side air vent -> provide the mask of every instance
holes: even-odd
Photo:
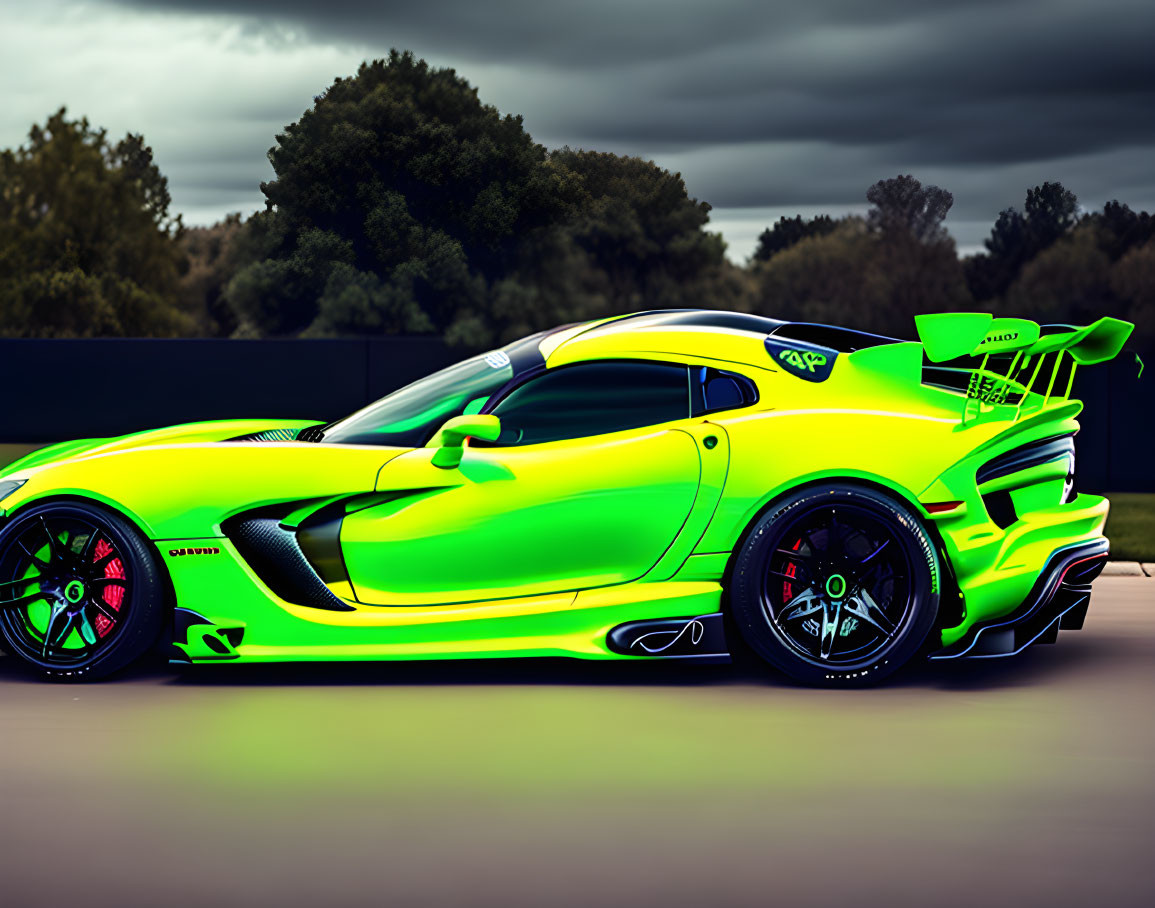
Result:
[[[230,519],[223,524],[224,533],[233,543],[241,556],[271,591],[287,602],[308,607],[334,611],[350,611],[355,610],[332,593],[314,570],[302,551],[295,532],[280,526],[281,515],[271,516],[267,514],[250,512]]]
[[[992,480],[1042,464],[1067,458],[1073,458],[1075,450],[1073,435],[1063,435],[1040,440],[1014,449],[987,462],[977,470],[976,476],[977,482],[981,485]]]

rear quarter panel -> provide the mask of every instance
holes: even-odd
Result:
[[[717,418],[731,436],[731,467],[719,511],[695,552],[701,553],[730,551],[759,512],[771,501],[803,485],[824,480],[869,482],[886,488],[908,503],[917,503],[942,473],[1000,431],[988,424],[959,425],[960,398],[920,385],[921,347],[913,344],[886,347],[889,369],[878,369],[879,354],[868,351],[840,356],[826,382],[810,382],[781,371],[752,370],[748,373],[758,384],[761,401],[755,407]]]

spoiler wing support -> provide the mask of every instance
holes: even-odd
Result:
[[[1021,394],[1013,419],[1018,420],[1048,355],[1055,355],[1049,380],[1037,410],[1046,407],[1054,392],[1064,353],[1071,357],[1070,374],[1061,398],[1069,400],[1077,366],[1106,362],[1118,355],[1134,328],[1132,323],[1105,316],[1086,327],[1047,326],[1047,333],[1038,323],[1018,318],[995,318],[991,313],[940,313],[915,316],[916,326],[927,357],[933,364],[968,356],[983,356],[980,366],[970,374],[961,420],[964,425],[970,418],[974,400],[974,419],[1004,403],[1012,391]],[[1015,354],[1005,373],[988,370],[987,366],[991,355],[1011,352]],[[1038,357],[1029,380],[1024,386],[1014,378],[1020,369],[1027,370],[1033,357]]]

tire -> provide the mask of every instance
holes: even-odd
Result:
[[[146,654],[156,642],[163,626],[166,600],[164,578],[150,544],[127,520],[106,508],[80,501],[59,501],[33,507],[14,516],[0,531],[0,631],[4,649],[46,680],[70,682],[98,680],[119,671]]]
[[[921,651],[937,619],[941,573],[936,549],[919,520],[907,507],[882,492],[864,486],[824,485],[803,489],[774,504],[754,522],[736,556],[729,582],[729,616],[741,639],[735,644],[745,643],[758,657],[802,684],[827,687],[865,686],[876,683],[902,667]]]

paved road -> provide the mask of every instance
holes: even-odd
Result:
[[[7,659],[0,659],[0,903],[5,906],[247,904],[722,905],[1151,905],[1155,899],[1155,578],[1101,577],[1086,628],[1012,661],[926,667],[873,692],[823,692],[786,687],[724,668],[492,662],[465,667],[398,665],[346,671],[144,674],[93,687],[29,684]]]

